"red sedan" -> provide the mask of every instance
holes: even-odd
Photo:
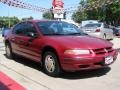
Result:
[[[90,69],[96,69],[105,67],[111,64],[116,60],[118,52],[112,48],[113,44],[107,41],[94,37],[88,35],[84,33],[80,30],[74,25],[66,23],[67,22],[57,21],[42,21],[32,20],[34,21],[30,21],[22,22],[16,25],[8,34],[5,38],[6,54],[8,58],[12,58],[15,54],[19,55],[23,57],[28,58],[37,62],[41,63],[46,73],[51,76],[58,76],[63,71],[76,71]]]

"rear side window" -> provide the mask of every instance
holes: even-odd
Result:
[[[13,29],[12,33],[18,35],[23,35],[24,33],[24,23],[19,23],[21,24],[17,24]]]
[[[38,33],[37,32],[32,22],[25,22],[21,23],[17,25],[13,28],[13,32],[12,33],[17,35],[21,35],[24,36],[22,35],[26,36],[28,36],[26,35],[30,32],[34,33]]]

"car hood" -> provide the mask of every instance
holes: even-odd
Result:
[[[99,48],[112,47],[113,44],[105,40],[91,36],[85,35],[83,36],[49,36],[49,40],[50,42],[54,42],[56,44],[62,45],[68,48],[75,48],[90,49],[95,49]]]

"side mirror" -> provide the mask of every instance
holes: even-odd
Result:
[[[37,38],[39,36],[37,34],[32,32],[28,32],[27,35],[28,36],[32,38]]]

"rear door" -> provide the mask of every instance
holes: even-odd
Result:
[[[40,54],[39,45],[37,41],[39,38],[34,38],[34,39],[28,36],[27,37],[27,32],[31,32],[38,33],[34,26],[32,22],[25,22],[21,23],[16,26],[15,27],[13,30],[12,35],[13,33],[11,40],[13,48],[13,52],[19,55],[21,55],[25,57],[29,58],[33,60],[39,61],[40,59]]]
[[[33,23],[31,22],[26,22],[24,26],[24,35],[21,39],[22,41],[20,45],[19,43],[19,47],[20,47],[22,51],[21,51],[25,57],[29,58],[33,60],[39,61],[41,57],[40,56],[40,48],[41,44],[40,46],[41,42],[41,38],[39,38],[39,34],[36,29]],[[27,34],[29,33],[33,33],[34,35],[38,35],[38,37],[34,38],[31,37]]]
[[[13,28],[12,33],[10,41],[11,39],[11,45],[14,53],[21,54],[21,50],[22,51],[20,47],[19,46],[23,40],[22,39],[23,35],[24,37],[24,33],[23,26],[24,28],[24,23],[23,22],[18,24]]]

